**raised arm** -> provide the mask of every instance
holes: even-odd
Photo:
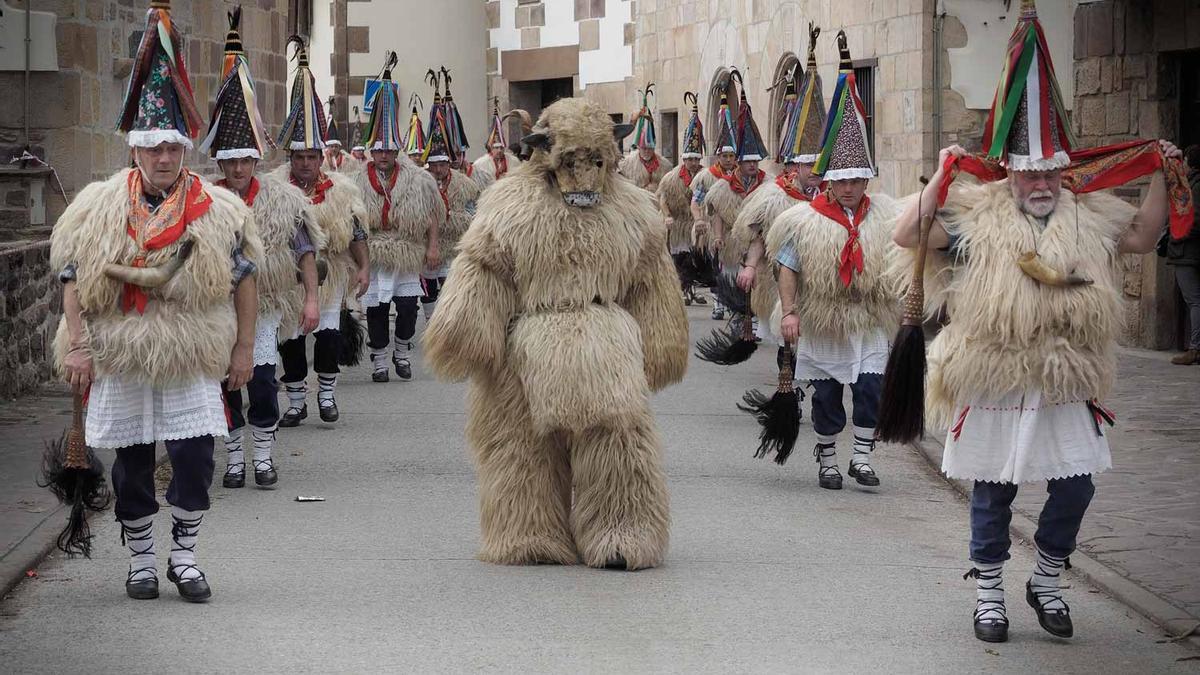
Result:
[[[947,177],[942,168],[948,156],[960,157],[968,153],[956,144],[940,150],[937,166],[937,170],[922,191],[920,199],[912,201],[897,219],[893,234],[894,243],[903,248],[913,249],[918,246],[920,238],[920,223],[923,216],[934,216],[937,210],[937,195]],[[940,223],[935,221],[929,236],[929,249],[945,249],[949,244],[949,237]]]
[[[1128,229],[1121,237],[1119,248],[1120,253],[1144,254],[1153,251],[1157,242],[1161,236],[1169,214],[1169,207],[1164,178],[1162,172],[1158,171],[1153,175],[1147,195]],[[1181,155],[1179,149],[1167,140],[1158,141],[1165,155],[1169,158],[1178,159]]]

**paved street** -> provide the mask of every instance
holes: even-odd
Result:
[[[1182,644],[1158,644],[1162,630],[1068,574],[1077,639],[1062,643],[1042,632],[1020,591],[1031,564],[1030,549],[1017,545],[1008,580],[1013,639],[1005,645],[984,645],[971,635],[974,584],[960,579],[966,568],[966,505],[914,450],[881,447],[875,462],[884,486],[871,493],[849,483],[840,493],[819,490],[808,450],[814,441],[806,420],[797,454],[785,468],[752,458],[756,425],[733,405],[747,387],[770,388],[775,352],[764,347],[747,366],[729,369],[694,361],[686,381],[655,398],[672,495],[672,548],[663,567],[631,574],[572,567],[497,567],[474,561],[478,532],[474,479],[463,437],[464,386],[435,383],[419,365],[413,383],[372,384],[365,366],[343,378],[338,397],[344,420],[333,428],[310,420],[299,429],[281,431],[277,458],[282,476],[278,490],[213,488],[214,508],[206,518],[198,552],[216,594],[208,606],[185,605],[163,577],[163,597],[150,603],[127,600],[122,585],[128,560],[110,513],[94,522],[98,549],[92,561],[52,557],[0,604],[0,660],[6,672],[225,671],[296,672],[453,671],[610,672],[1197,672],[1196,651]],[[165,571],[169,519],[165,510],[158,518],[160,573]],[[691,308],[694,338],[714,326],[705,308]],[[323,495],[324,503],[296,503],[296,495]],[[1120,465],[1133,451],[1113,453]]]

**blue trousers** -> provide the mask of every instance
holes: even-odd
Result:
[[[166,501],[170,504],[189,511],[208,510],[210,506],[209,493],[214,471],[214,440],[211,435],[164,442],[172,467],[172,477],[166,492]],[[112,482],[115,499],[114,513],[118,520],[131,520],[155,514],[160,509],[155,494],[155,443],[146,443],[117,449],[112,471]]]
[[[814,430],[817,434],[829,436],[837,435],[844,429],[846,422],[846,414],[843,403],[844,384],[833,379],[825,379],[811,381],[814,392],[812,398],[812,421]],[[853,421],[856,426],[867,428],[876,427],[882,382],[882,376],[874,373],[861,373],[855,383],[850,385],[853,405]]]
[[[276,369],[274,364],[261,364],[254,366],[252,378],[245,387],[249,400],[248,413],[243,411],[243,398],[241,390],[232,391],[226,390],[225,394],[231,417],[230,431],[244,427],[248,420],[251,425],[262,428],[271,428],[277,423],[280,415],[278,399],[279,384],[276,378]]]
[[[1069,478],[1050,480],[1047,485],[1048,497],[1039,516],[1035,542],[1039,549],[1054,557],[1067,557],[1075,550],[1077,537],[1083,517],[1095,492],[1091,475],[1082,475]],[[971,495],[970,510],[971,537],[970,546],[970,559],[975,562],[993,564],[1008,560],[1011,542],[1009,528],[1012,513],[1011,506],[1017,494],[1018,485],[1010,483],[996,483],[976,481]]]

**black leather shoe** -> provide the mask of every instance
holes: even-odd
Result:
[[[857,464],[851,463],[848,470],[848,475],[856,480],[861,485],[874,487],[880,485],[880,481],[873,470],[869,465]]]
[[[974,633],[976,638],[982,641],[992,643],[1000,643],[1007,642],[1009,625],[1007,621],[1002,622],[994,619],[978,620],[974,620]]]
[[[155,576],[134,581],[131,578],[127,579],[125,586],[128,597],[140,600],[151,599],[155,599],[159,597],[158,578]]]
[[[831,490],[838,490],[842,489],[843,483],[843,476],[835,469],[832,471],[823,471],[819,472],[819,487]]]
[[[244,464],[238,464],[237,467],[243,470],[235,473],[228,469],[224,475],[222,484],[226,488],[236,489],[244,487],[245,483],[245,479]]]
[[[398,360],[394,359],[393,362],[398,378],[402,381],[412,381],[412,376],[411,363],[407,360]]]
[[[303,419],[307,418],[307,403],[300,408],[289,408],[281,418],[277,425],[280,427],[297,427]]]
[[[255,484],[260,487],[268,487],[274,485],[278,482],[278,474],[270,458],[260,461],[255,459],[254,464]]]
[[[207,602],[212,593],[202,572],[200,577],[192,579],[181,579],[174,571],[176,567],[196,569],[193,565],[169,566],[167,577],[169,581],[173,582],[176,586],[181,598],[188,602],[199,603]]]
[[[334,402],[327,406],[320,406],[319,411],[320,417],[322,421],[330,423],[338,421],[339,417],[339,412],[336,403]]]
[[[372,373],[372,381],[378,383],[385,383],[389,382],[389,372],[386,370],[374,370]]]
[[[1040,626],[1049,633],[1060,638],[1073,638],[1073,623],[1070,617],[1069,607],[1062,611],[1055,610],[1045,611],[1033,590],[1030,581],[1026,582],[1027,591],[1026,598],[1029,605],[1035,610]],[[1067,607],[1064,600],[1063,605]]]

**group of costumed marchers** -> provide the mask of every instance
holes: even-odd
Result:
[[[365,338],[353,305],[361,298],[373,382],[412,378],[419,303],[426,309],[421,347],[435,375],[469,382],[467,436],[477,471],[483,560],[508,564],[555,563],[638,570],[662,563],[669,539],[669,502],[650,394],[682,379],[689,358],[685,303],[704,302],[695,287],[715,287],[713,318],[737,318],[696,345],[701,359],[725,365],[747,362],[768,331],[779,341],[775,392],[747,392],[739,405],[760,423],[756,455],[784,464],[798,443],[802,381],[810,388],[818,486],[842,489],[837,443],[848,422],[842,398],[849,385],[853,402],[848,476],[869,489],[881,483],[871,459],[877,442],[914,442],[929,425],[949,429],[942,468],[949,477],[973,481],[969,576],[978,582],[973,630],[982,641],[1004,641],[1009,633],[1003,581],[1011,506],[1020,483],[1047,480],[1049,494],[1035,537],[1037,560],[1024,593],[1042,628],[1058,637],[1074,634],[1059,582],[1094,490],[1091,476],[1112,466],[1106,433],[1116,415],[1102,404],[1112,384],[1121,314],[1120,254],[1152,251],[1166,223],[1177,240],[1192,227],[1193,209],[1173,144],[1144,141],[1077,151],[1033,0],[1023,0],[979,154],[947,147],[923,191],[898,201],[867,188],[877,173],[845,33],[837,33],[839,70],[828,110],[823,104],[815,54],[820,31],[810,25],[807,61],[779,79],[782,105],[772,114],[780,145],[768,153],[737,69],[720,86],[711,166],[695,94],[676,167],[658,154],[650,82],[631,124],[617,124],[595,103],[573,97],[549,105],[537,118],[492,103],[486,153],[473,163],[447,69],[427,72],[434,99],[423,125],[420,96],[410,96],[407,125],[389,51],[355,152],[346,153],[316,91],[303,40],[294,36],[296,67],[286,119],[274,141],[265,129],[234,10],[208,132],[197,147],[213,157],[223,178],[213,184],[183,166],[203,127],[167,0],[152,1],[117,125],[132,148],[133,166],[84,188],[53,227],[50,258],[63,284],[63,317],[55,339],[55,361],[77,394],[70,432],[47,450],[44,482],[72,507],[59,546],[70,553],[91,553],[86,512],[105,509],[111,495],[93,448],[115,448],[111,493],[130,560],[124,586],[132,599],[157,598],[155,443],[162,441],[170,461],[171,548],[165,571],[183,599],[202,603],[213,593],[195,555],[214,470],[215,437],[226,439],[225,488],[276,486],[281,477],[273,452],[277,430],[308,418],[308,333],[313,335],[319,419],[330,425],[340,418],[335,389],[342,367],[357,365]],[[1140,208],[1099,191],[1148,176],[1151,184]],[[941,313],[950,318],[925,350],[924,321]],[[277,145],[288,161],[262,176],[256,170]],[[522,139],[508,147],[504,127],[514,117]],[[758,165],[770,158],[783,169],[773,178]],[[618,144],[632,132],[634,149],[623,158]],[[280,413],[277,365],[288,399]]]

